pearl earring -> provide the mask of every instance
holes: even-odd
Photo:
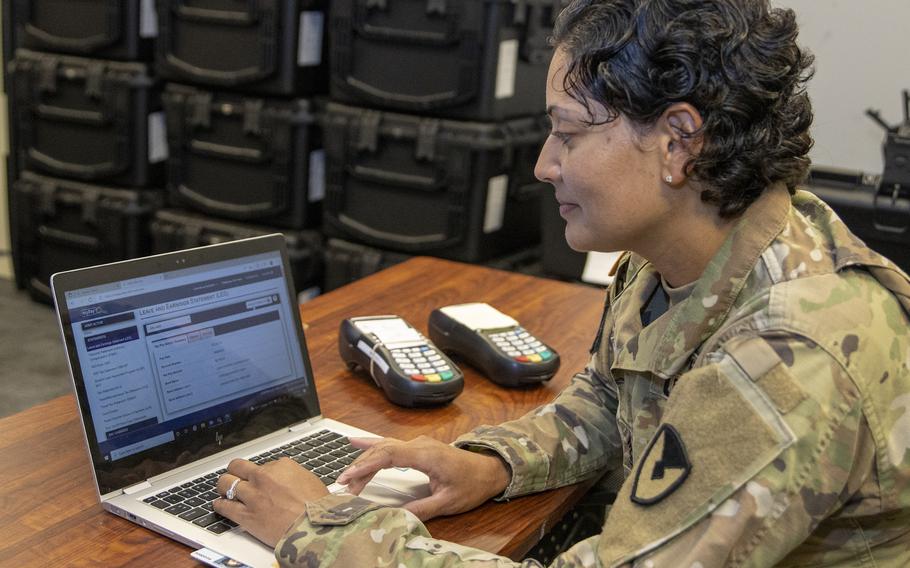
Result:
[[[673,176],[671,175],[669,175],[665,177],[665,180],[668,184],[673,182]]]

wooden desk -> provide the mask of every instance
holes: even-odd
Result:
[[[312,300],[301,308],[323,414],[383,435],[407,439],[424,433],[447,442],[481,423],[495,424],[519,416],[554,397],[576,371],[584,366],[600,315],[604,295],[597,289],[430,258],[417,258]],[[64,396],[0,421],[0,566],[195,566],[187,547],[104,511],[98,503],[73,396]],[[446,407],[429,410],[404,409],[390,404],[368,378],[348,371],[337,353],[337,333],[341,319],[352,316],[391,313],[399,314],[425,333],[428,315],[434,307],[469,301],[485,301],[516,318],[561,354],[561,370],[548,384],[528,390],[508,390],[495,386],[465,365],[465,391]],[[469,513],[428,522],[429,531],[436,537],[520,559],[583,493],[584,488],[578,486],[500,503],[489,503]]]

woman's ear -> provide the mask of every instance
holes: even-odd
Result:
[[[698,110],[689,103],[681,102],[673,104],[665,110],[660,120],[661,139],[663,160],[663,178],[668,185],[680,187],[686,180],[688,176],[687,165],[701,150],[703,143],[701,132],[703,121],[702,117]]]

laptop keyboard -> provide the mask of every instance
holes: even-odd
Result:
[[[347,438],[333,432],[323,430],[247,458],[251,461],[260,465],[284,457],[288,457],[317,475],[326,486],[331,485],[341,473],[362,451],[351,446]],[[225,467],[218,470],[142,499],[146,503],[219,535],[237,526],[234,522],[214,512],[211,502],[220,496],[215,489],[220,475],[226,472]]]

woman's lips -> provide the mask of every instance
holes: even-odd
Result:
[[[559,203],[559,212],[562,217],[564,217],[574,210],[578,207],[576,204],[570,203]]]

